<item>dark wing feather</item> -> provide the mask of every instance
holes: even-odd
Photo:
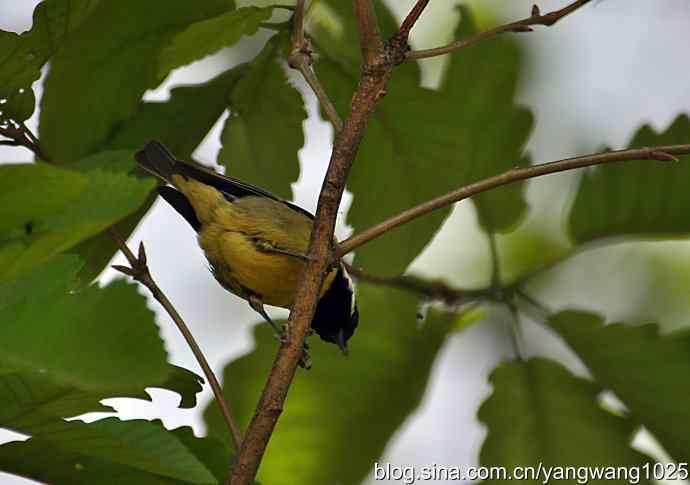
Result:
[[[290,202],[284,200],[260,188],[233,178],[219,174],[212,169],[188,162],[178,160],[158,141],[149,141],[135,156],[138,163],[146,170],[168,182],[173,174],[179,174],[199,181],[215,188],[225,195],[230,200],[247,196],[255,196],[269,198],[280,202],[312,219],[313,215],[304,209]]]

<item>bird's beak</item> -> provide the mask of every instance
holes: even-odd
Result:
[[[343,354],[347,356],[349,352],[348,349],[345,338],[344,331],[340,329],[335,338],[335,342],[340,349],[343,353]]]

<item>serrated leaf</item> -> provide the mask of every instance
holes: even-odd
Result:
[[[0,104],[0,115],[13,120],[20,122],[24,121],[31,117],[35,109],[35,104],[36,102],[34,92],[29,86],[28,88],[21,88],[10,94],[4,104]]]
[[[183,482],[200,484],[217,483],[210,471],[203,465],[173,432],[167,431],[159,421],[121,421],[116,418],[108,418],[88,424],[76,421],[57,423],[50,429],[36,435],[24,442],[8,443],[0,447],[0,469],[31,478],[57,484],[92,483],[171,483],[163,478],[172,478]]]
[[[575,376],[556,362],[541,358],[534,358],[527,361],[515,361],[502,364],[492,373],[490,380],[493,386],[493,393],[480,407],[478,417],[489,429],[480,454],[480,465],[488,467],[503,466],[511,474],[516,467],[567,467],[640,466],[649,459],[630,447],[634,426],[631,421],[602,409],[596,401],[600,390],[595,383]],[[629,483],[621,478],[617,481],[593,480],[589,483]],[[542,483],[543,476],[526,483]],[[577,476],[562,482],[575,484]],[[489,480],[483,483],[505,483],[500,480]],[[639,483],[649,483],[642,477]]]
[[[28,224],[34,224],[39,220],[61,211],[80,196],[88,186],[88,178],[73,172],[58,169],[46,164],[4,164],[0,166],[0,231],[5,231],[15,226],[24,226]]]
[[[628,161],[620,163],[603,165],[584,173],[569,218],[570,233],[574,240],[581,243],[603,238],[665,238],[684,237],[690,234],[690,219],[686,216],[690,208],[690,195],[686,182],[690,177],[690,156],[681,156],[679,162],[641,161]],[[648,126],[644,126],[634,135],[629,147],[640,147],[687,143],[690,139],[690,119],[685,115],[680,115],[665,132],[658,133]]]
[[[690,410],[687,405],[690,394],[690,332],[682,331],[662,336],[657,325],[630,326],[620,323],[604,325],[602,318],[594,314],[566,310],[551,318],[550,324],[579,355],[595,377],[601,384],[614,392],[625,405],[634,419],[646,427],[677,462],[684,462],[690,460]]]
[[[511,40],[503,38],[492,42],[481,44],[453,56],[440,88],[436,91],[420,87],[420,67],[414,62],[407,62],[394,70],[387,92],[369,123],[348,181],[348,189],[353,192],[354,200],[347,220],[358,232],[400,212],[451,190],[501,172],[521,163],[522,152],[532,125],[531,115],[525,110],[514,106],[514,98],[521,62],[520,52]],[[398,228],[359,249],[355,261],[371,273],[389,275],[400,274],[429,242],[451,209],[445,209]],[[486,231],[504,231],[513,226],[524,212],[526,206],[521,185],[517,184],[475,199],[480,222]],[[340,113],[347,112],[358,74],[358,65],[327,57],[317,62],[317,73]],[[465,37],[476,31],[469,10],[465,10],[456,36]],[[316,28],[317,43],[329,53],[338,43],[328,36],[320,37]],[[330,1],[330,6],[343,17],[352,13]],[[381,5],[377,10],[380,18],[390,17]],[[346,33],[339,40],[355,37]],[[350,19],[344,26],[354,25]]]
[[[456,315],[432,312],[421,326],[417,320],[417,304],[415,299],[407,294],[378,287],[361,285],[358,297],[361,316],[359,327],[350,342],[351,352],[346,358],[333,346],[312,338],[309,343],[313,367],[309,372],[297,372],[279,424],[271,439],[270,452],[265,455],[258,479],[264,483],[277,484],[321,485],[325,483],[359,484],[370,473],[374,462],[381,454],[388,440],[418,405],[424,392],[433,362],[447,335],[453,331]],[[230,364],[224,370],[224,382],[232,382],[225,395],[243,426],[252,416],[276,351],[276,340],[268,327],[262,324],[255,330],[256,350]],[[220,415],[213,404],[204,412],[209,431],[213,436],[224,432]]]
[[[166,0],[123,0],[116,2],[101,2],[82,24],[79,30],[69,37],[52,61],[41,103],[40,131],[44,151],[59,163],[66,163],[83,157],[97,150],[106,139],[116,124],[133,116],[145,91],[158,85],[164,77],[158,70],[158,58],[162,50],[174,36],[190,24],[223,13],[233,5],[227,0],[200,0],[193,2],[170,2]]]
[[[32,29],[19,35],[9,32],[0,31],[0,99],[7,98],[16,90],[28,87],[41,76],[41,68],[57,50],[69,34],[80,25],[83,20],[89,15],[99,0],[47,0],[38,4],[34,11]]]
[[[163,142],[178,158],[188,159],[227,107],[230,91],[244,72],[244,64],[227,71],[206,83],[172,88],[169,101],[163,102],[141,102],[135,116],[117,126],[105,146],[114,149],[128,149],[133,152],[141,148],[147,141],[154,139]],[[100,274],[116,252],[117,246],[109,235],[101,233],[74,247],[72,252],[81,256],[85,264],[79,276],[86,285]],[[155,198],[155,193],[137,211],[118,223],[118,230],[127,239],[141,219],[148,211]],[[101,166],[106,170],[129,171],[135,163],[132,155],[121,159],[127,162],[117,166],[113,164],[97,164],[89,157],[86,162],[76,162],[69,167],[88,170]]]
[[[271,18],[273,8],[244,7],[193,24],[175,36],[167,47],[161,53],[159,63],[159,73],[162,77],[174,69],[210,55],[223,48],[228,47],[236,43],[245,35],[252,35],[256,33],[261,23]]]
[[[118,280],[101,289],[95,285],[76,292],[76,275],[82,265],[79,259],[74,256],[59,255],[42,265],[11,280],[0,280],[0,350],[0,367],[43,374],[57,383],[95,392],[130,392],[139,391],[152,382],[164,382],[170,370],[166,362],[166,353],[151,311],[146,307],[146,299],[138,293],[135,285]]]
[[[22,234],[6,242],[6,246],[20,247],[19,251],[13,249],[6,258],[0,250],[0,278],[15,275],[45,261],[54,255],[67,250],[79,243],[98,233],[132,213],[143,205],[156,183],[149,179],[138,179],[124,174],[94,170],[81,175],[88,179],[87,187],[78,196],[53,213],[31,218],[32,228],[30,233]],[[119,151],[94,156],[100,164],[119,164],[123,156],[130,157],[130,153]],[[32,196],[40,202],[40,193],[33,192]]]
[[[0,426],[26,434],[35,434],[47,429],[54,423],[89,412],[103,411],[108,413],[115,410],[99,402],[104,399],[117,397],[150,400],[149,395],[143,389],[132,393],[115,393],[84,391],[73,386],[57,383],[46,373],[0,369],[0,394],[3,398],[0,402]],[[146,387],[155,387],[179,393],[182,398],[180,408],[190,408],[196,406],[196,396],[202,389],[200,377],[188,370],[175,366],[169,365],[169,377],[163,382],[151,382]]]
[[[246,73],[233,89],[230,102],[231,113],[223,129],[221,137],[222,148],[218,156],[218,161],[226,166],[228,174],[259,186],[287,199],[291,199],[291,184],[296,181],[299,175],[298,151],[304,144],[302,125],[307,116],[301,96],[287,81],[283,68],[278,62],[277,54],[284,36],[275,36],[250,64]]]

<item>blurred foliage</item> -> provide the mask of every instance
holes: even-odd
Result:
[[[690,193],[686,183],[690,176],[690,156],[681,156],[679,162],[638,161],[604,165],[585,172],[574,203],[569,222],[572,236],[579,244],[601,238],[628,237],[665,238],[687,236],[690,232],[690,220],[683,208],[690,207]],[[642,126],[630,142],[631,147],[663,146],[677,143],[681,140],[687,140],[690,135],[690,119],[685,115],[681,115],[663,133],[656,133],[650,126]]]
[[[32,29],[22,34],[0,32],[0,123],[20,127],[37,109],[33,83],[47,70],[40,106],[40,144],[46,160],[0,168],[0,426],[30,435],[29,440],[0,445],[0,470],[55,484],[100,483],[222,483],[231,459],[228,437],[214,403],[205,410],[210,438],[197,438],[188,427],[169,431],[158,422],[105,419],[89,424],[65,420],[87,412],[110,410],[99,401],[112,397],[148,399],[146,388],[157,387],[179,393],[182,408],[195,407],[202,380],[194,374],[170,364],[152,314],[136,287],[119,279],[103,287],[89,283],[102,271],[117,249],[104,230],[116,223],[127,237],[154,201],[156,183],[136,169],[132,155],[148,139],[162,140],[178,157],[189,159],[215,123],[228,110],[219,158],[231,174],[286,197],[299,176],[298,152],[304,144],[303,123],[307,117],[303,100],[286,75],[290,23],[271,24],[272,35],[255,58],[198,84],[174,87],[168,101],[143,101],[145,92],[160,85],[172,70],[204,58],[257,33],[278,7],[242,4],[237,10],[232,0],[153,1],[44,0],[36,7]],[[660,336],[655,326],[603,325],[604,317],[570,311],[549,318],[548,328],[559,333],[592,372],[591,380],[575,376],[552,359],[504,362],[492,375],[493,392],[478,412],[489,431],[479,459],[486,465],[634,465],[649,460],[629,446],[635,431],[643,425],[675,460],[688,461],[688,414],[683,393],[690,370],[687,331]],[[347,358],[312,338],[313,371],[298,374],[260,473],[266,484],[360,484],[395,433],[421,402],[433,364],[448,336],[481,319],[485,307],[431,309],[423,322],[417,297],[363,282],[358,289],[361,323]],[[515,93],[524,65],[523,52],[508,35],[451,56],[437,90],[420,87],[421,69],[415,61],[398,66],[362,143],[347,187],[355,197],[347,219],[357,232],[414,205],[455,188],[529,162],[523,151],[533,124],[529,110],[516,106]],[[473,199],[483,233],[524,234],[500,255],[506,291],[484,291],[484,298],[523,305],[513,281],[523,284],[585,248],[626,240],[679,238],[687,235],[690,198],[685,187],[690,156],[677,163],[642,161],[597,167],[584,173],[562,222],[573,240],[569,249],[523,219],[530,210],[522,184],[514,184]],[[342,116],[347,114],[359,72],[359,51],[351,3],[321,0],[309,11],[308,33],[318,51],[316,71]],[[435,236],[449,212],[448,208],[390,233],[357,251],[356,262],[378,276],[401,274]],[[250,419],[277,347],[267,327],[255,331],[256,349],[226,365],[229,400],[245,426]],[[682,114],[669,128],[658,133],[645,125],[631,140],[632,147],[688,142],[690,119]],[[454,36],[463,38],[477,31],[471,12],[464,7]],[[384,4],[376,2],[383,35],[390,36],[398,24]],[[599,404],[601,391],[612,390],[627,410],[617,414]],[[571,195],[560,189],[558,205]]]
[[[635,424],[631,420],[617,416],[601,408],[596,399],[600,390],[595,383],[575,376],[559,364],[545,359],[536,358],[526,361],[517,361],[501,364],[490,377],[494,392],[481,406],[478,416],[489,430],[479,458],[483,466],[505,466],[509,471],[518,466],[547,467],[570,466],[579,467],[622,466],[631,467],[641,465],[649,458],[629,448]],[[526,483],[542,484],[542,476]],[[589,483],[604,483],[608,480],[593,480]],[[616,483],[630,483],[624,479],[619,479]],[[576,479],[562,481],[575,484]],[[495,480],[495,483],[503,483],[509,480]],[[643,479],[639,483],[650,483]]]
[[[690,334],[686,329],[662,337],[656,325],[631,326],[621,323],[605,325],[602,318],[596,315],[571,311],[560,313],[553,317],[550,324],[581,357],[598,382],[614,392],[626,407],[632,419],[646,427],[677,462],[686,462],[690,460],[690,409],[683,405],[690,397]]]

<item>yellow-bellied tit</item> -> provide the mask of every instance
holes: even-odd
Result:
[[[265,311],[263,304],[291,308],[295,291],[305,263],[314,215],[300,207],[258,188],[196,164],[175,159],[162,144],[151,140],[135,156],[139,166],[170,184],[159,188],[159,194],[198,232],[198,241],[206,256],[215,279],[227,290],[243,298],[280,333]],[[359,316],[352,281],[341,263],[327,273],[311,326],[323,340],[337,344],[343,352],[347,351],[347,342],[357,328]]]

